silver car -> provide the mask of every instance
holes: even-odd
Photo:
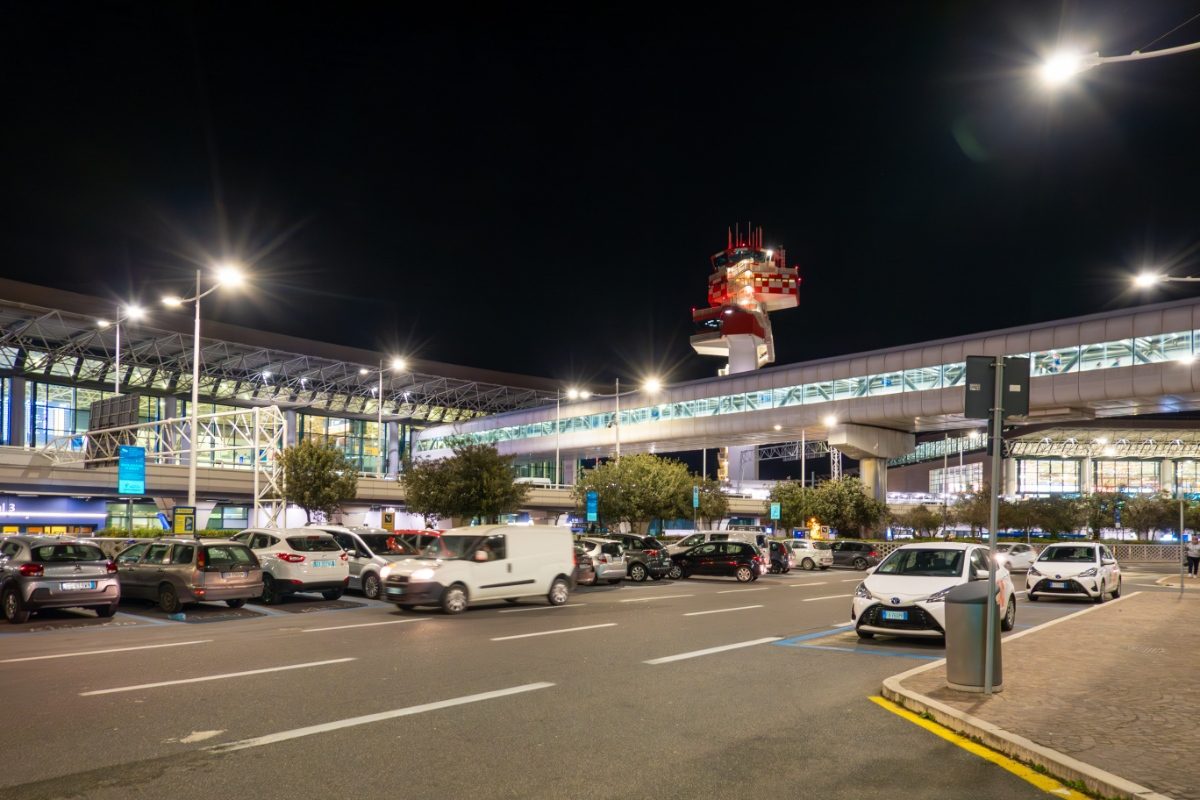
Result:
[[[259,560],[249,548],[242,544],[228,540],[183,538],[160,539],[134,544],[117,555],[118,575],[125,598],[139,598],[156,602],[163,611],[170,614],[180,611],[184,604],[201,601],[224,601],[230,608],[240,608],[250,599],[257,598],[262,592],[263,574]]]
[[[413,541],[413,532],[388,531],[381,528],[353,528],[334,526],[315,526],[320,530],[330,533],[349,556],[350,588],[359,589],[368,599],[378,599],[382,588],[380,570],[390,563],[406,558],[412,558],[418,554],[417,543]]]
[[[595,538],[581,538],[576,541],[583,547],[592,560],[595,570],[594,585],[604,581],[613,584],[619,583],[626,577],[627,569],[627,560],[623,546],[619,541]]]
[[[100,617],[112,617],[121,598],[116,564],[107,558],[99,548],[85,540],[40,536],[12,536],[5,538],[0,546],[0,605],[7,621],[17,624],[26,622],[31,614],[43,609],[76,607],[93,608]]]

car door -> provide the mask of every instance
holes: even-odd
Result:
[[[719,564],[724,554],[722,552],[723,544],[715,542],[709,542],[696,549],[695,556],[691,570],[695,574],[711,575],[717,573]]]
[[[149,547],[151,543],[140,543],[127,548],[119,554],[115,560],[117,567],[122,596],[130,598],[145,597],[145,588],[141,580],[142,576],[138,565],[141,558]]]
[[[481,540],[474,551],[467,555],[471,566],[472,586],[468,587],[472,599],[482,599],[509,595],[518,590],[516,584],[527,583],[532,584],[533,580],[515,580],[513,573],[513,563],[508,554],[507,537],[503,534],[496,534]]]
[[[1120,568],[1108,547],[1101,544],[1099,548],[1100,554],[1101,570],[1105,577],[1105,583],[1107,588],[1113,590],[1119,585],[1121,577]]]
[[[834,566],[851,566],[854,555],[850,542],[836,541],[831,544],[834,560]]]
[[[335,531],[330,533],[340,546],[349,556],[348,563],[351,588],[361,589],[361,575],[364,565],[370,562],[369,552],[365,545],[355,536],[349,533]]]
[[[166,567],[164,563],[170,547],[169,543],[151,543],[146,552],[136,565],[137,574],[136,581],[140,597],[153,600],[157,599],[158,593],[157,588],[165,576]]]

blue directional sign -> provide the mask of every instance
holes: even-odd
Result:
[[[781,503],[777,502],[770,503],[770,519],[777,521],[781,518]]]
[[[587,522],[598,522],[598,493],[595,491],[589,491],[586,496],[586,500]]]
[[[123,495],[145,495],[145,448],[134,446],[120,446],[119,451],[118,478],[118,494]]]
[[[699,489],[697,486],[693,486],[693,508],[698,510],[699,504]]]

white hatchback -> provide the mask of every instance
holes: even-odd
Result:
[[[1109,593],[1114,598],[1121,597],[1122,579],[1119,565],[1106,545],[1095,543],[1057,544],[1047,546],[1029,568],[1026,579],[1029,600],[1034,601],[1046,597],[1080,597],[1101,603]]]
[[[1020,571],[1027,571],[1039,553],[1029,544],[1016,543],[997,544],[997,564],[1004,566],[1011,572]]]
[[[852,615],[859,638],[869,639],[878,634],[919,637],[945,637],[945,596],[954,587],[976,580],[988,580],[988,549],[979,545],[952,543],[916,543],[902,546],[886,557],[856,589],[852,603]],[[1013,630],[1016,617],[1015,591],[1007,568],[996,566],[997,594],[1003,631]]]
[[[803,539],[793,539],[788,542],[792,551],[796,568],[810,571],[816,569],[827,570],[833,565],[833,554],[829,543],[824,541],[814,541]]]
[[[236,535],[233,539],[249,546],[261,562],[263,573],[262,603],[271,604],[279,601],[283,596],[299,592],[319,592],[326,600],[335,600],[341,597],[349,581],[349,558],[332,534],[308,529],[249,529]]]

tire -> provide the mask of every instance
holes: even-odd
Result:
[[[1095,598],[1092,599],[1095,604],[1100,604],[1105,602],[1107,590],[1105,586],[1102,581],[1098,593]]]
[[[1010,595],[1008,599],[1008,604],[1005,616],[1001,622],[1001,631],[1011,631],[1015,628],[1016,612],[1016,600],[1015,595]]]
[[[281,597],[276,587],[273,577],[264,573],[263,578],[262,592],[260,596],[261,603],[265,605],[271,605],[279,602]]]
[[[691,572],[681,568],[679,576],[680,579],[687,579],[691,577]]]
[[[803,570],[808,571],[813,571],[815,567],[815,563],[813,562],[811,558],[805,557],[802,561],[800,566]]]
[[[791,567],[789,566],[785,566],[782,570],[783,574],[787,574],[791,571]]]
[[[325,600],[332,601],[337,600],[343,596],[344,590],[340,588],[322,591],[321,594]]]
[[[98,617],[103,618],[111,618],[116,612],[118,607],[118,603],[113,603],[105,605],[94,607]]]
[[[372,572],[363,577],[361,581],[363,595],[368,599],[375,600],[379,598],[381,591],[381,582],[378,574]]]
[[[566,580],[560,577],[553,581],[547,596],[548,603],[552,606],[560,606],[566,604],[569,598],[569,587]]]
[[[876,635],[872,632],[867,632],[860,629],[856,629],[857,636],[861,639],[868,640],[873,639]]]
[[[28,621],[30,613],[25,607],[19,591],[16,586],[10,586],[3,594],[2,601],[4,616],[9,622],[15,624],[22,624]]]
[[[247,600],[239,598],[240,599],[231,599],[225,601],[228,607],[232,609],[238,609],[244,607]]]
[[[864,558],[858,557],[853,560],[853,568],[860,571],[865,571],[868,566],[867,562]]]
[[[1117,599],[1121,597],[1122,587],[1122,579],[1118,578],[1118,583],[1116,587],[1112,593],[1112,598]]]
[[[1036,595],[1032,592],[1027,592],[1027,600],[1031,602],[1036,602],[1038,599]]]
[[[636,562],[629,567],[628,576],[632,581],[639,583],[644,582],[648,576],[648,572],[644,564]]]
[[[736,567],[735,576],[738,581],[744,583],[754,580],[754,570],[748,566],[743,565]]]
[[[667,575],[670,579],[677,580],[682,578],[683,576],[681,567],[677,564],[673,563]]]
[[[453,615],[459,614],[465,611],[468,605],[468,599],[466,589],[460,584],[454,584],[446,589],[443,593],[440,604],[444,614]]]
[[[158,595],[158,605],[161,610],[168,614],[174,614],[179,612],[183,606],[174,588],[169,584],[165,583],[159,586]]]

